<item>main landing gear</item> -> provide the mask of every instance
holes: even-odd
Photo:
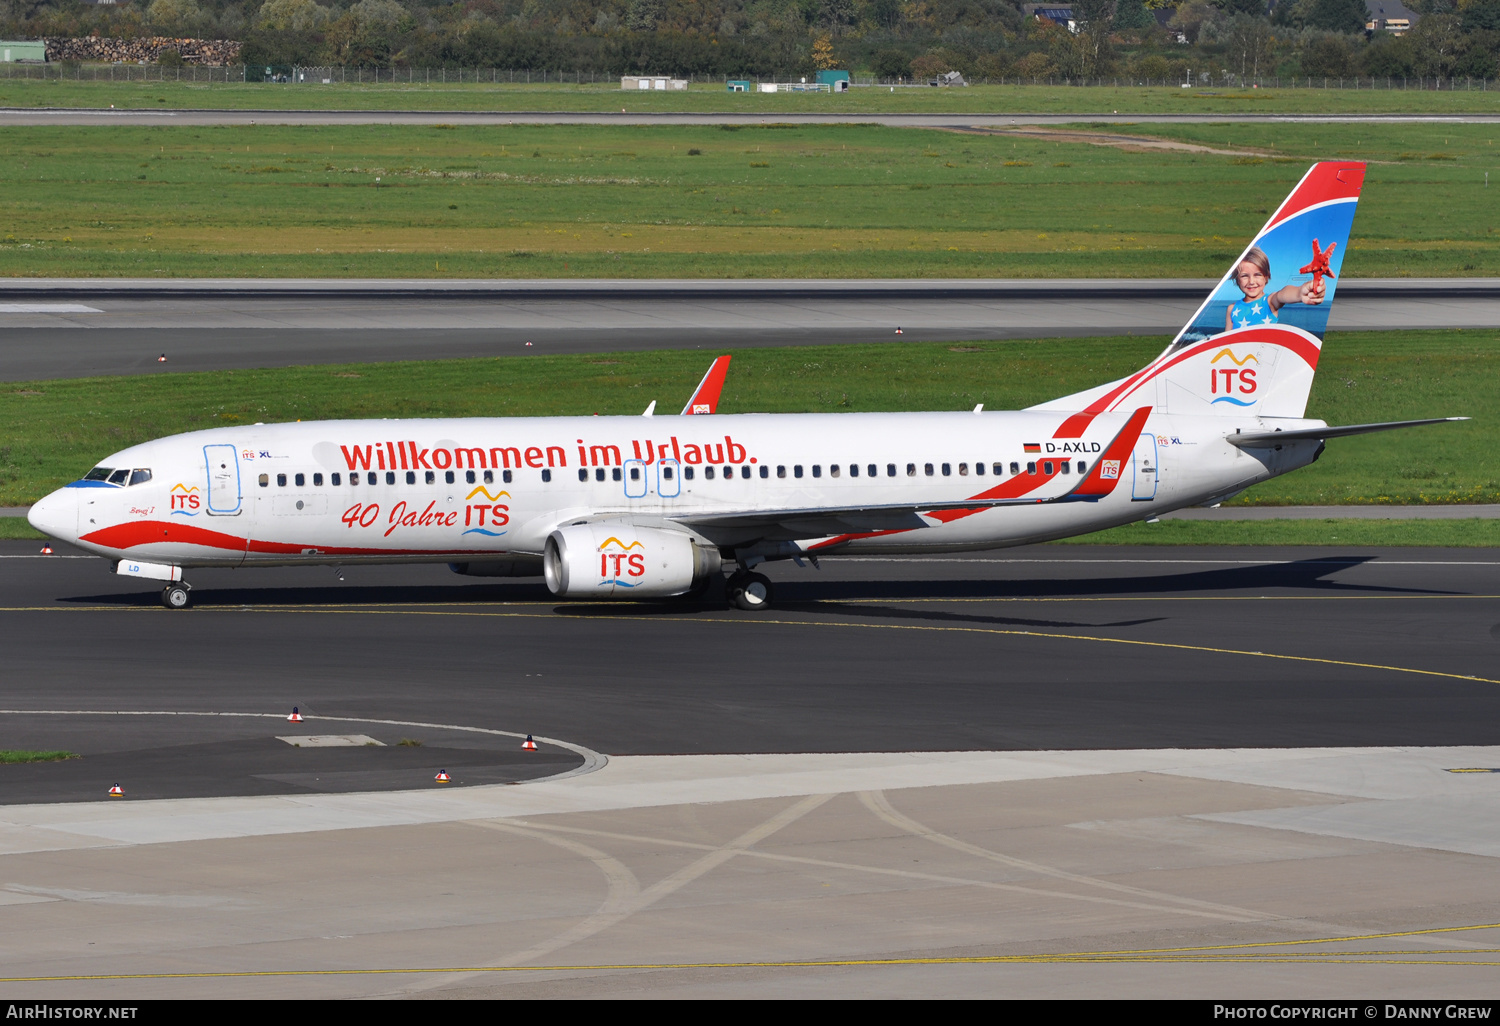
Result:
[[[162,604],[169,609],[181,609],[188,608],[191,604],[190,588],[186,583],[179,582],[168,584],[163,590],[161,596]]]
[[[770,606],[772,599],[772,583],[767,577],[759,573],[740,570],[732,574],[727,580],[727,593],[730,603],[738,609],[749,611],[763,610]]]

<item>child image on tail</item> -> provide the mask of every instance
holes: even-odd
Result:
[[[1327,265],[1327,258],[1336,244],[1330,245],[1327,251],[1319,253],[1314,242],[1315,261],[1302,271],[1313,273],[1313,279],[1300,285],[1289,284],[1271,293],[1265,292],[1271,277],[1270,261],[1264,251],[1258,247],[1251,247],[1236,269],[1232,278],[1243,294],[1243,300],[1231,303],[1226,312],[1225,330],[1277,323],[1279,310],[1288,304],[1297,303],[1315,306],[1324,302],[1326,287],[1322,279],[1324,275],[1333,276]]]

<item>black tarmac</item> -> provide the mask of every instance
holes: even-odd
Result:
[[[36,555],[38,542],[0,542],[0,637],[4,652],[4,710],[0,715],[0,749],[71,749],[80,760],[0,768],[0,803],[100,799],[117,782],[134,798],[430,787],[439,767],[460,783],[495,782],[568,770],[582,758],[557,748],[523,754],[514,735],[464,735],[462,726],[556,737],[607,754],[1262,747],[1495,744],[1500,728],[1500,559],[1491,550],[1040,546],[964,558],[824,560],[821,570],[773,564],[777,607],[760,615],[689,603],[558,603],[540,582],[471,581],[434,566],[324,568],[190,571],[195,607],[167,612],[151,585],[110,575],[102,559]],[[385,748],[294,749],[278,735],[366,733]],[[123,712],[258,714],[262,717],[122,716]],[[308,717],[302,726],[284,722],[294,704]]]

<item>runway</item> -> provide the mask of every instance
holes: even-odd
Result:
[[[133,281],[12,279],[0,282],[0,381],[115,374],[547,353],[592,353],[671,348],[727,348],[932,340],[947,341],[1117,334],[1171,335],[1188,319],[1212,283],[1192,280],[807,282],[765,281]],[[1330,324],[1333,331],[1492,326],[1500,321],[1500,282],[1493,279],[1355,280],[1342,283]]]
[[[772,563],[779,608],[760,617],[683,603],[558,604],[539,582],[471,582],[440,567],[349,567],[339,582],[330,568],[192,571],[196,607],[176,614],[159,608],[155,589],[110,575],[102,559],[35,556],[35,543],[1,542],[0,615],[7,638],[7,709],[287,714],[294,705],[326,727],[294,730],[280,719],[135,721],[0,714],[0,728],[22,748],[77,750],[84,758],[0,775],[0,802],[94,799],[138,763],[142,797],[369,789],[360,772],[388,787],[428,784],[434,767],[394,749],[401,736],[464,749],[477,773],[513,773],[480,751],[514,751],[514,740],[475,742],[435,728],[356,726],[339,718],[497,729],[558,739],[606,755],[1488,744],[1500,706],[1493,656],[1500,633],[1499,561],[1483,550],[1021,548],[974,558],[825,560],[822,571]],[[267,738],[321,731],[368,734],[388,747],[350,752],[341,766],[295,762],[306,755]],[[311,781],[312,770],[349,773],[330,784]]]
[[[98,558],[37,557],[33,543],[0,542],[0,626],[6,645],[5,747],[72,749],[80,759],[0,768],[0,899],[10,928],[0,940],[0,994],[8,998],[730,996],[1427,997],[1499,991],[1500,894],[1491,860],[1500,856],[1500,683],[1494,672],[1500,604],[1495,556],[1476,550],[1022,548],[969,559],[825,559],[822,571],[775,564],[780,606],[759,616],[683,604],[559,605],[537,583],[471,583],[434,566],[264,570],[192,572],[197,606],[168,613],[149,588],[109,575]],[[360,742],[337,748],[295,747],[278,737],[338,735]],[[546,740],[538,754],[519,750],[526,732]],[[433,782],[435,765],[452,766],[453,784]]]
[[[146,110],[63,108],[0,108],[0,126],[65,126],[134,125],[191,127],[262,124],[289,125],[502,125],[515,124],[652,125],[785,124],[808,125],[856,123],[915,128],[1002,127],[1032,125],[1175,123],[1342,123],[1387,124],[1420,123],[1485,124],[1500,122],[1500,114],[1282,114],[1254,113],[1168,114],[1128,113],[1123,114],[992,112],[883,113],[879,112],[787,113],[773,111],[657,112],[599,110],[588,112],[546,111],[377,110],[169,109]],[[617,100],[627,108],[634,97],[625,92]]]

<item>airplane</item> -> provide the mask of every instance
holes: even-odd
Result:
[[[730,605],[753,612],[772,605],[772,583],[757,567],[772,560],[812,561],[835,555],[965,552],[1047,541],[1149,519],[1179,507],[1216,505],[1250,486],[1315,462],[1331,438],[1467,418],[1455,417],[1333,427],[1304,415],[1366,167],[1361,163],[1333,161],[1313,165],[1161,355],[1123,379],[1017,411],[724,415],[715,411],[730,357],[716,360],[679,418],[644,416],[324,421],[223,427],[171,436],[121,450],[30,508],[29,523],[47,535],[106,558],[115,574],[163,583],[162,603],[176,610],[192,604],[185,572],[194,568],[373,563],[447,563],[456,574],[480,577],[542,577],[557,598],[595,600],[700,597],[722,579]]]

